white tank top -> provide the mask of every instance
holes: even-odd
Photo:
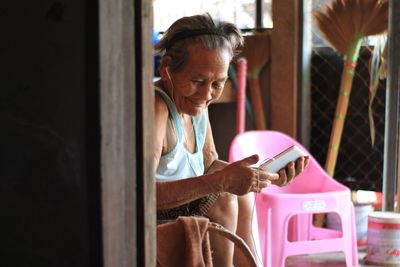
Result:
[[[192,120],[196,144],[196,149],[194,153],[190,153],[183,145],[183,130],[180,118],[175,105],[167,94],[159,88],[155,88],[155,92],[159,93],[167,105],[171,118],[176,130],[177,140],[176,145],[166,154],[161,156],[156,172],[156,179],[159,181],[173,180],[204,175],[203,147],[205,142],[206,130],[207,125],[206,121],[205,110],[199,116],[192,116]]]

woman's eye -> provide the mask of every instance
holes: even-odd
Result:
[[[222,89],[223,89],[224,85],[224,83],[215,83],[213,86],[214,88],[219,90]]]
[[[201,84],[204,82],[201,80],[193,80],[192,82],[195,84]]]

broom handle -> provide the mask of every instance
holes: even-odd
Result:
[[[253,108],[253,113],[256,125],[256,129],[259,130],[265,130],[266,128],[265,123],[265,119],[263,106],[261,93],[258,78],[249,78],[249,86],[250,88],[251,100]]]
[[[345,120],[349,103],[350,94],[351,92],[353,79],[361,45],[362,37],[357,37],[354,41],[349,47],[345,55],[345,59],[341,79],[339,94],[335,113],[335,117],[333,122],[329,144],[328,148],[327,159],[325,165],[325,169],[328,174],[333,177],[340,145]]]
[[[333,177],[337,159],[346,116],[348,108],[354,74],[354,71],[356,66],[356,62],[349,61],[345,61],[343,70],[341,78],[341,88],[340,86],[338,101],[336,106],[335,117],[333,122],[332,129],[328,148],[327,161],[326,159],[325,169],[328,174]]]
[[[245,110],[246,88],[246,82],[247,64],[247,60],[242,57],[237,60],[237,78],[238,82],[237,99],[237,104],[236,125],[236,134],[238,134],[244,132],[245,128]]]
[[[356,67],[356,62],[350,61],[345,61],[343,70],[341,78],[341,83],[339,92],[339,96],[336,108],[329,144],[326,163],[325,164],[325,169],[328,174],[333,177],[338,154],[343,129],[348,107],[355,67]],[[324,223],[325,218],[325,214],[315,214],[314,219],[314,225],[318,227],[322,227]]]
[[[332,127],[328,150],[326,163],[325,164],[325,169],[328,174],[333,178],[341,139],[343,131],[344,124],[347,112],[352,85],[353,80],[361,43],[361,38],[358,38],[349,48],[348,53],[346,53],[345,58],[341,79],[338,101],[336,107],[335,116]],[[325,218],[325,214],[316,214],[314,217],[314,225],[318,227],[322,227]]]

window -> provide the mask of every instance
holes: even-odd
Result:
[[[181,17],[204,13],[207,12],[214,18],[218,20],[223,20],[231,22],[235,24],[242,29],[255,28],[256,12],[256,4],[255,0],[210,0],[206,1],[202,0],[193,0],[189,1],[185,0],[154,0],[153,4],[154,12],[154,32],[163,32],[176,20]],[[263,0],[263,27],[268,28],[272,28],[272,23],[271,0]]]

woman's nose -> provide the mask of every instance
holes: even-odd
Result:
[[[202,97],[207,101],[212,100],[214,95],[214,91],[212,85],[213,84],[208,84],[210,85],[205,85],[202,89],[200,93],[201,93]]]

